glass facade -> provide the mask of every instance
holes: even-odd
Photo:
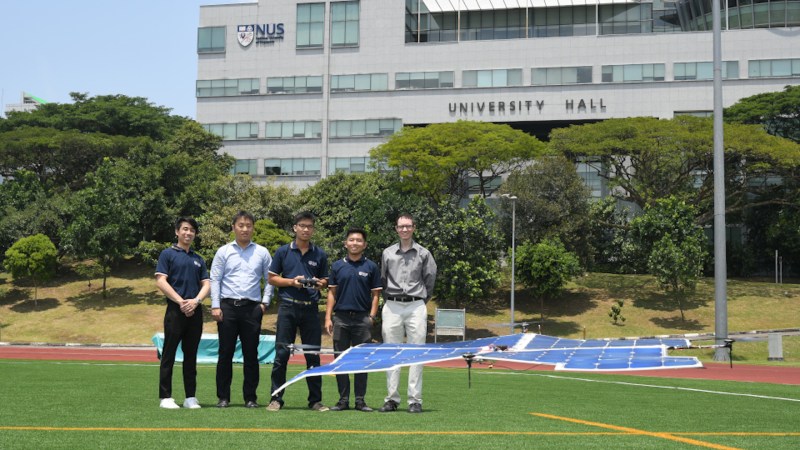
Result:
[[[322,47],[324,43],[324,31],[325,3],[306,3],[297,5],[296,48],[311,48]]]
[[[257,78],[246,78],[242,79],[230,79],[208,80],[197,80],[196,85],[196,94],[197,98],[204,97],[239,96],[244,95],[256,95],[260,93],[260,80]]]
[[[232,169],[232,174],[238,174],[257,175],[257,159],[237,159],[233,168]]]
[[[770,60],[752,60],[748,61],[748,74],[749,78],[789,77],[800,77],[800,59],[774,59]]]
[[[331,2],[331,47],[349,47],[358,46],[359,42],[359,23],[360,7],[358,1],[344,1],[340,2]]]
[[[267,78],[267,94],[293,94],[316,93],[322,93],[323,76],[291,76],[289,77],[271,77]]]
[[[553,85],[576,84],[592,83],[592,66],[581,66],[579,67],[534,68],[531,72],[532,85]]]
[[[220,27],[202,27],[198,29],[197,52],[200,53],[216,53],[225,52],[225,26]]]
[[[800,0],[721,0],[722,5],[721,18],[721,29],[779,28],[800,26]],[[711,0],[678,0],[677,5],[677,17],[683,30],[690,31],[711,31],[713,25],[712,21]]]
[[[602,83],[620,83],[647,82],[664,81],[665,77],[665,64],[632,64],[628,65],[606,65],[602,66]]]
[[[399,119],[368,119],[366,120],[345,120],[331,121],[329,125],[329,138],[374,137],[389,136],[400,129],[403,122]]]
[[[373,170],[370,166],[368,157],[336,157],[328,159],[328,174],[330,175],[337,172],[352,173],[357,173],[372,172]]]
[[[494,69],[492,70],[465,70],[462,74],[462,87],[497,87],[518,86],[522,86],[522,69]]]
[[[276,159],[265,159],[264,162],[265,175],[270,176],[307,176],[320,175],[321,163],[321,158],[278,158]]]
[[[399,72],[395,74],[395,89],[422,89],[445,88],[450,88],[454,87],[454,71],[444,71],[442,72]]]
[[[365,91],[384,91],[388,90],[388,74],[384,73],[377,73],[373,74],[339,75],[332,75],[330,90],[332,92]]]
[[[245,122],[241,123],[230,123],[208,124],[203,124],[203,127],[209,132],[217,135],[221,137],[225,140],[244,140],[257,139],[258,135],[259,127],[257,122]]]
[[[321,139],[321,121],[288,121],[286,122],[266,122],[266,139]]]
[[[713,80],[713,62],[695,62],[693,63],[675,63],[673,67],[673,79],[677,81],[682,80]],[[721,63],[722,79],[739,79],[739,69],[737,61],[726,61]]]

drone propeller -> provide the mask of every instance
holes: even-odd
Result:
[[[277,347],[285,348],[289,350],[290,354],[332,354],[334,353],[333,349],[323,348],[318,345],[303,344],[287,343],[276,343]]]
[[[536,324],[538,329],[538,333],[541,334],[542,321],[522,321],[524,322],[506,323],[498,323],[490,324],[491,327],[506,327],[521,328],[523,333],[527,333],[530,326]]]

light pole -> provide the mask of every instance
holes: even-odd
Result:
[[[511,334],[514,334],[515,328],[515,320],[514,316],[515,312],[515,204],[518,197],[510,194],[501,194],[501,197],[511,200],[512,206],[512,239],[511,282],[510,305],[510,326]]]

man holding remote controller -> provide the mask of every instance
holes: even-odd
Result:
[[[286,382],[287,365],[290,355],[289,345],[294,343],[299,329],[302,344],[318,351],[321,345],[321,329],[318,306],[320,298],[320,289],[327,287],[328,279],[328,262],[326,252],[310,242],[314,232],[315,218],[309,211],[295,215],[293,229],[295,236],[294,241],[279,248],[275,253],[269,269],[269,284],[279,288],[279,296],[281,300],[278,311],[276,330],[276,354],[271,375],[272,393]],[[322,381],[320,376],[306,378],[309,392],[308,397],[308,408],[317,411],[329,411],[322,403]],[[274,412],[279,411],[283,406],[283,390],[273,396],[266,410]],[[307,369],[320,366],[319,353],[305,353]]]

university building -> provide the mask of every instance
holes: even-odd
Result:
[[[361,0],[335,1],[261,0],[253,3],[201,6],[198,34],[197,121],[224,138],[224,151],[237,158],[235,172],[249,174],[259,181],[274,176],[281,182],[303,187],[337,171],[358,172],[369,170],[368,151],[403,126],[470,120],[503,123],[545,139],[552,128],[607,119],[640,116],[671,118],[678,114],[709,115],[713,109],[711,0],[550,0]],[[722,0],[722,66],[724,107],[748,96],[800,84],[800,1]],[[605,194],[600,180],[587,166],[578,168],[597,197]]]

